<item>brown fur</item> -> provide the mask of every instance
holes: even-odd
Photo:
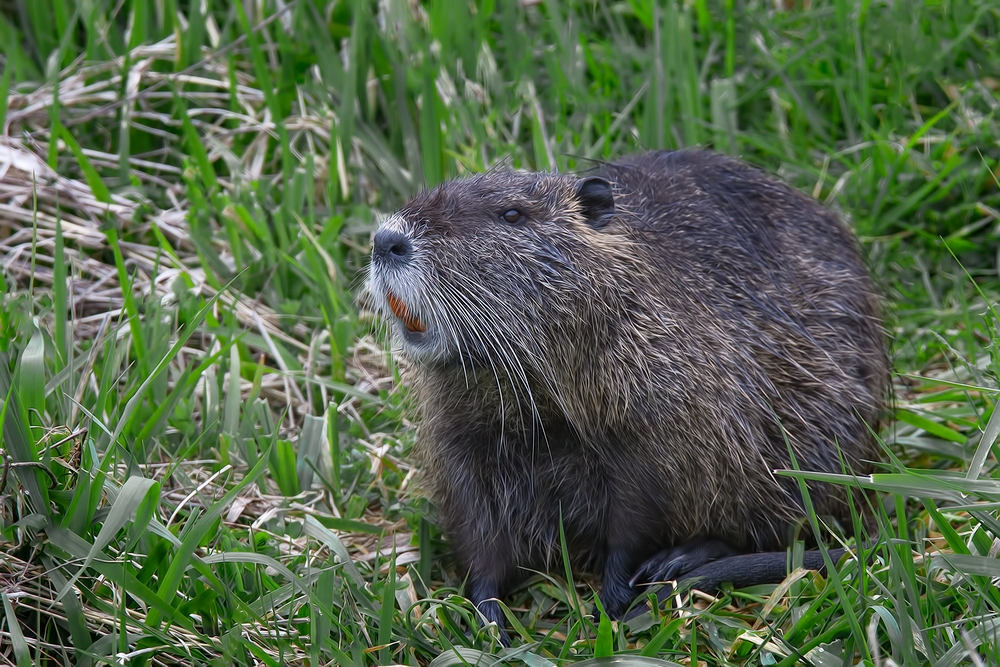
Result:
[[[803,470],[867,473],[880,451],[866,423],[876,428],[886,395],[889,366],[876,294],[852,235],[833,214],[805,195],[752,167],[719,155],[694,150],[642,154],[600,167],[587,179],[569,175],[496,171],[443,185],[418,196],[383,223],[376,237],[369,285],[410,361],[406,379],[418,402],[421,463],[444,527],[458,558],[470,570],[469,593],[489,620],[503,621],[497,606],[485,600],[502,595],[525,575],[523,568],[544,568],[558,561],[560,518],[575,565],[603,575],[602,599],[610,613],[621,616],[636,593],[628,581],[638,572],[643,580],[683,572],[721,554],[781,550],[803,508],[796,481],[772,473],[791,466],[785,434]],[[846,495],[840,487],[816,484],[809,492],[817,513],[847,520]],[[385,303],[390,289],[428,329],[425,334],[408,333]],[[514,225],[502,217],[511,208],[523,215]]]

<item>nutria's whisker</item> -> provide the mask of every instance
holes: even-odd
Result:
[[[513,402],[509,404],[503,399],[504,385],[494,365],[494,372],[500,397],[499,409],[502,421],[506,420],[507,406],[512,405],[517,409],[521,420],[521,402],[517,400],[517,394],[523,389],[534,420],[540,418],[533,399],[527,373],[517,355],[510,348],[510,344],[496,331],[494,323],[498,309],[509,309],[505,304],[487,302],[491,297],[488,292],[483,291],[475,292],[476,285],[464,285],[460,277],[446,288],[454,298],[453,305],[460,316],[459,320],[471,325],[469,333],[477,339],[481,345],[494,351],[497,356],[488,355],[489,363],[499,362],[509,382],[510,391],[513,392]]]

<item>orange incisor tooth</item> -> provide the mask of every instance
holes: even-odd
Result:
[[[422,333],[426,331],[425,325],[418,319],[411,314],[407,306],[393,293],[390,290],[387,294],[387,300],[393,312],[404,324],[408,330]]]

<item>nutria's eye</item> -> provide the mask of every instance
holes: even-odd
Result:
[[[515,209],[510,209],[505,212],[502,217],[507,223],[514,224],[520,221],[522,216],[520,212]]]

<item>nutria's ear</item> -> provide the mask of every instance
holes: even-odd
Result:
[[[615,205],[611,185],[607,180],[597,177],[590,177],[580,182],[577,191],[577,195],[580,205],[583,214],[594,228],[603,227],[615,213]]]

